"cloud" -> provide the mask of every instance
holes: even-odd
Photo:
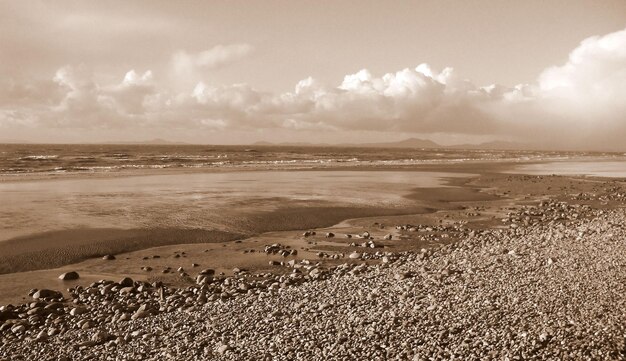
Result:
[[[230,44],[228,45],[218,45],[208,50],[193,54],[182,50],[175,53],[172,58],[172,65],[175,76],[182,77],[187,78],[203,71],[220,67],[240,60],[246,57],[253,51],[253,47],[248,44]]]
[[[141,73],[131,69],[114,84],[101,84],[95,81],[92,73],[84,67],[67,66],[60,68],[50,80],[34,84],[14,85],[0,94],[5,101],[0,106],[0,126],[16,126],[21,122],[30,126],[122,129],[148,127],[166,132],[171,129],[244,130],[332,131],[339,132],[364,131],[380,132],[448,134],[510,138],[565,147],[602,148],[609,144],[623,144],[626,127],[626,29],[606,35],[588,38],[572,51],[564,64],[547,68],[533,81],[511,87],[497,85],[479,86],[461,76],[450,66],[439,71],[425,64],[379,75],[365,69],[346,75],[334,85],[323,84],[311,76],[299,81],[291,92],[275,93],[265,92],[244,84],[220,85],[204,80],[198,73],[242,59],[252,51],[252,47],[245,44],[218,46],[195,55],[180,51],[171,59],[176,75],[194,83],[181,90],[162,78],[158,79],[149,69]]]
[[[564,65],[551,67],[542,72],[538,80],[538,84],[540,91],[539,97],[545,104],[545,112],[576,120],[576,124],[588,128],[618,128],[626,131],[626,73],[626,29],[603,36],[595,36],[583,40],[580,45],[569,54],[568,60]]]

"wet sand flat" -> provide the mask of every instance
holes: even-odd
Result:
[[[0,183],[0,203],[5,205],[0,212],[0,273],[42,269],[61,266],[88,258],[171,244],[218,242],[239,239],[262,232],[328,226],[349,218],[377,215],[424,212],[427,207],[408,197],[418,189],[433,189],[444,186],[445,178],[467,177],[469,174],[426,171],[365,171],[326,170],[322,171],[258,171],[215,173],[169,174],[111,178],[77,178]]]

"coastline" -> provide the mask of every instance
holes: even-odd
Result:
[[[480,167],[464,165],[453,167],[438,166],[418,169],[426,171],[445,171],[449,173],[466,173],[470,166],[476,174],[461,177],[443,178],[443,187],[413,188],[404,198],[411,201],[412,206],[396,208],[339,206],[287,207],[269,212],[250,214],[240,220],[242,232],[236,233],[219,230],[172,228],[102,229],[75,229],[37,234],[0,242],[0,274],[3,278],[0,303],[24,301],[28,280],[37,279],[37,269],[50,282],[57,282],[54,276],[85,262],[97,262],[102,255],[113,254],[123,259],[129,254],[147,254],[159,248],[183,250],[205,244],[217,244],[228,249],[250,239],[278,232],[293,238],[306,229],[336,229],[349,224],[354,231],[371,223],[388,223],[402,220],[431,219],[434,224],[451,215],[484,228],[500,227],[500,217],[512,206],[523,204],[557,193],[564,187],[585,191],[584,187],[594,183],[588,178],[566,176],[544,177],[542,182],[527,182],[530,176],[501,173],[511,165],[484,164]],[[99,274],[121,277],[127,269],[123,264],[134,264],[137,273],[141,274],[137,260],[116,261],[120,269],[105,272],[97,267],[87,272],[82,284]],[[246,259],[237,258],[235,266],[247,268]],[[478,208],[481,212],[470,212]],[[511,183],[514,178],[518,184]],[[149,278],[155,275],[143,275]]]

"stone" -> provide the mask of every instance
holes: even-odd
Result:
[[[228,345],[220,345],[217,349],[217,351],[220,355],[225,353],[226,352],[231,350],[232,348]]]
[[[361,254],[357,252],[354,252],[349,255],[350,260],[351,259],[357,259],[361,258]]]
[[[138,311],[134,313],[131,317],[132,321],[133,320],[144,318],[148,316],[150,314],[146,311],[142,310],[138,310]]]
[[[69,272],[67,272],[60,275],[58,278],[65,281],[75,280],[79,279],[79,275],[77,272],[73,271]]]
[[[107,332],[102,330],[99,330],[92,336],[91,340],[100,344],[105,342],[112,338],[112,336],[108,333]]]
[[[89,329],[95,326],[95,324],[91,321],[87,321],[82,324],[81,329],[82,329],[84,330]]]
[[[101,258],[104,260],[115,260],[116,258],[115,256],[111,255],[106,255]]]
[[[26,327],[24,325],[20,324],[19,324],[17,325],[16,325],[11,328],[11,332],[15,334],[19,334],[24,332],[26,331]]]
[[[36,339],[38,341],[46,341],[49,337],[47,332],[43,330],[37,334]]]
[[[130,287],[134,286],[134,282],[132,278],[126,277],[119,281],[119,285],[122,287]]]
[[[88,312],[87,308],[83,306],[79,306],[74,308],[70,311],[70,315],[75,316],[84,314]]]
[[[36,299],[51,298],[58,299],[63,297],[61,293],[57,291],[46,289],[41,289],[43,290],[39,290],[33,294],[33,298]]]

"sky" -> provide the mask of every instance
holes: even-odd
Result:
[[[245,144],[257,141],[330,143],[387,142],[413,137],[429,139],[445,144],[513,141],[548,147],[570,149],[626,150],[626,1],[557,0],[535,1],[166,1],[0,1],[0,141],[64,142],[139,141],[156,138],[193,143]]]

